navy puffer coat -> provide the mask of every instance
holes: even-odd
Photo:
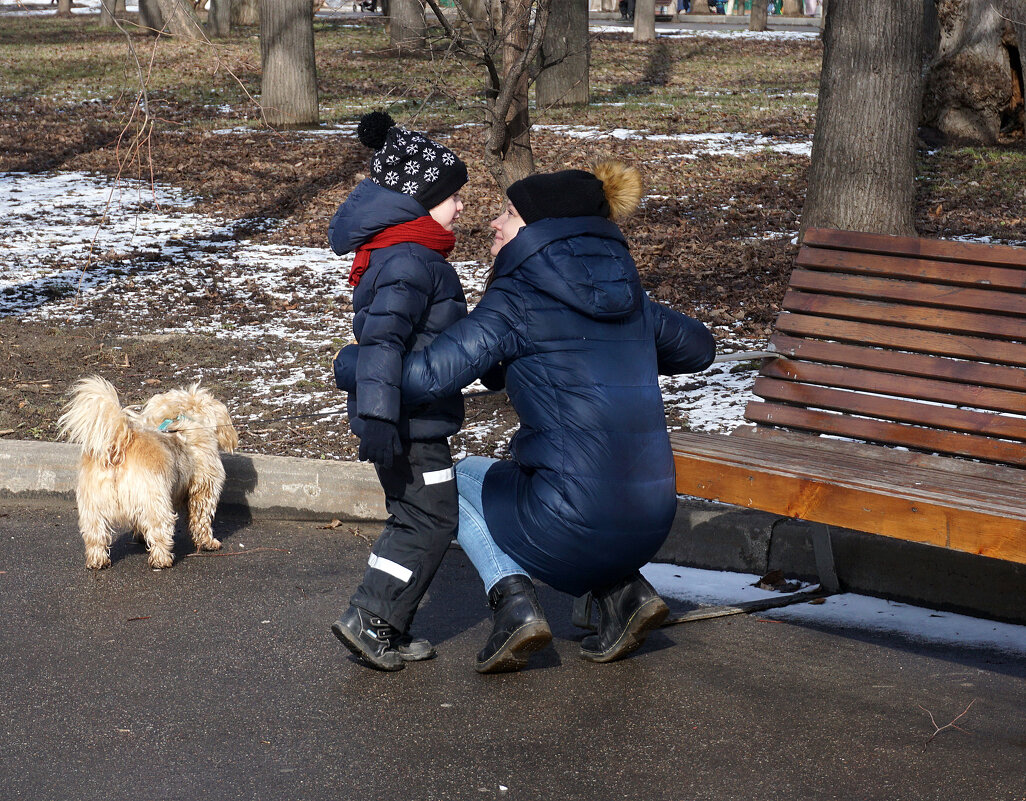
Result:
[[[440,394],[415,408],[401,402],[400,387],[404,355],[423,348],[448,326],[466,317],[467,307],[463,289],[453,267],[437,252],[418,244],[405,243],[371,251],[369,266],[353,293],[354,333],[360,346],[356,369],[356,389],[348,395],[349,426],[359,436],[363,434],[362,420],[370,417],[397,423],[402,439],[420,441],[440,439],[458,432],[464,418],[463,400],[458,391]],[[336,254],[349,253],[385,229],[427,215],[427,211],[411,196],[390,190],[367,179],[359,183],[333,216],[329,229],[330,245]]]
[[[486,473],[483,494],[485,518],[497,544],[535,577],[574,595],[613,583],[652,559],[668,534],[676,508],[675,475],[657,375],[701,371],[713,361],[715,341],[700,322],[651,301],[641,287],[637,271],[618,226],[602,217],[543,219],[524,228],[499,252],[494,268],[496,278],[470,316],[444,331],[431,346],[407,358],[403,385],[404,399],[415,404],[446,396],[484,374],[501,361],[506,369],[506,388],[522,424],[510,446],[512,460],[497,462]]]

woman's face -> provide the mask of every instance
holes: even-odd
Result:
[[[495,237],[490,250],[492,257],[497,256],[499,252],[508,242],[514,238],[519,231],[527,225],[511,203],[508,203],[504,212],[490,222],[490,227],[495,230]]]
[[[452,231],[456,220],[458,219],[464,207],[459,193],[455,193],[428,211],[430,216],[434,219],[447,231]]]

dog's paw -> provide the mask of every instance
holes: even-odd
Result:
[[[148,558],[148,563],[151,568],[157,570],[171,567],[173,563],[173,556],[170,552],[162,551],[152,551]]]
[[[86,568],[92,570],[98,570],[111,566],[111,561],[108,554],[103,553],[98,555],[87,555],[86,560]]]
[[[222,547],[222,543],[217,539],[212,537],[205,542],[199,543],[198,547],[202,550],[213,551],[220,550]]]

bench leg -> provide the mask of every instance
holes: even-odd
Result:
[[[816,523],[812,527],[811,538],[819,581],[823,589],[830,593],[836,593],[840,591],[840,583],[836,572],[829,525]]]

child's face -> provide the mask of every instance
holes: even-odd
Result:
[[[501,215],[490,222],[490,227],[495,230],[495,237],[490,250],[492,257],[497,256],[500,250],[511,240],[515,237],[519,230],[526,226],[526,223],[512,204],[509,202]]]
[[[463,203],[460,197],[459,193],[455,193],[428,211],[430,216],[443,227],[446,231],[452,231],[455,223],[463,209]]]

